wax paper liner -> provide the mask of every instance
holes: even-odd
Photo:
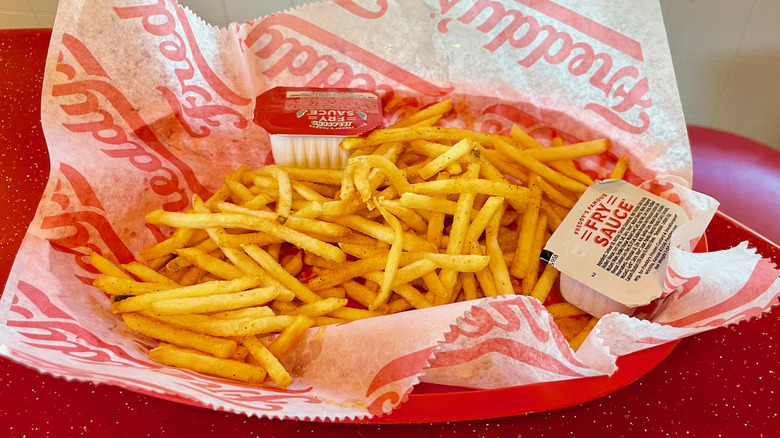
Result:
[[[42,119],[52,161],[50,181],[13,267],[0,303],[0,354],[46,373],[67,378],[115,385],[177,401],[251,415],[301,419],[354,419],[389,411],[404,400],[419,380],[480,388],[515,385],[612,373],[616,356],[704,330],[755,317],[777,303],[778,285],[776,267],[744,246],[709,255],[689,252],[717,206],[713,199],[690,192],[691,160],[659,8],[654,2],[446,1],[341,1],[312,5],[219,30],[173,2],[96,2],[66,0],[60,1],[44,78]],[[526,296],[487,299],[311,330],[306,341],[284,360],[296,379],[287,391],[244,385],[154,363],[145,356],[152,341],[131,333],[109,309],[106,297],[89,285],[96,274],[85,259],[94,250],[122,264],[133,260],[136,251],[164,237],[166,230],[147,225],[142,217],[151,209],[183,210],[194,193],[207,199],[225,175],[239,165],[258,166],[271,162],[267,135],[251,121],[254,96],[276,85],[358,86],[381,94],[388,123],[447,96],[454,100],[454,111],[442,124],[503,133],[516,123],[547,145],[556,134],[569,142],[604,136],[612,140],[611,152],[577,163],[594,178],[605,176],[618,154],[633,159],[627,180],[682,204],[696,219],[678,230],[671,251],[664,298],[642,311],[649,321],[617,315],[605,316],[575,356],[541,305]]]

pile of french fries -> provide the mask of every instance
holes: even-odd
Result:
[[[174,229],[170,237],[139,252],[139,261],[118,266],[94,252],[90,263],[102,273],[93,284],[111,297],[112,312],[120,314],[128,327],[159,342],[148,355],[161,363],[254,384],[268,382],[285,389],[293,379],[279,360],[299,342],[309,328],[477,298],[509,294],[527,294],[544,303],[575,350],[597,321],[551,292],[559,272],[539,260],[543,245],[593,179],[575,167],[572,159],[605,152],[610,144],[604,139],[564,145],[559,137],[547,148],[515,125],[508,136],[435,126],[451,109],[452,101],[444,101],[421,110],[386,129],[379,129],[364,138],[346,138],[340,146],[353,152],[344,170],[306,169],[271,165],[256,169],[238,169],[224,179],[224,185],[207,201],[194,196],[191,209],[185,212],[152,211],[145,217],[149,223]],[[622,156],[609,177],[622,179],[629,161]]]

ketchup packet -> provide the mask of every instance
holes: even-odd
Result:
[[[282,87],[276,87],[257,97],[254,113],[254,122],[266,130],[270,135],[272,153],[276,164],[318,168],[339,168],[345,165],[350,153],[340,148],[339,143],[344,137],[361,135],[379,126],[382,121],[381,101],[377,95],[371,92],[348,88]]]

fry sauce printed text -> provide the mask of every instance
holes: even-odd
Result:
[[[574,233],[579,236],[581,240],[587,241],[591,241],[603,247],[607,246],[628,217],[634,206],[623,199],[612,195],[603,194],[591,203],[579,220]]]

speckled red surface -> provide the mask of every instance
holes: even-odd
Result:
[[[60,379],[40,374],[5,359],[0,359],[0,436],[21,437],[52,436],[246,436],[281,437],[296,434],[323,437],[350,436],[464,436],[530,437],[535,436],[639,436],[774,437],[780,430],[778,407],[777,310],[759,320],[743,323],[736,327],[717,329],[682,341],[662,363],[628,386],[591,402],[559,410],[487,420],[414,424],[329,424],[259,419],[183,405],[116,388]],[[34,211],[48,175],[48,158],[39,115],[42,74],[50,32],[45,30],[0,30],[0,141],[0,286],[5,284],[15,254]],[[763,254],[780,263],[780,249],[719,214],[708,228],[710,250],[726,248],[747,239]],[[776,229],[766,219],[766,198],[746,202],[729,212],[742,222],[763,229],[767,235]],[[769,208],[779,208],[780,171],[770,160],[778,154],[770,154],[763,162],[763,181],[775,189],[768,192],[777,201]],[[698,176],[707,171],[708,162],[697,159],[697,150],[694,142],[694,165]],[[719,185],[706,181],[708,192],[719,198]],[[496,406],[514,402],[510,396],[494,400]],[[706,133],[692,129],[692,141]],[[752,197],[752,190],[741,190],[742,197]]]

